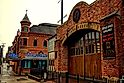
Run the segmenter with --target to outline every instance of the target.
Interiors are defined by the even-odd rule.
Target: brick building
[[[19,58],[19,60],[15,61],[14,70],[17,73],[23,73],[28,72],[29,74],[32,68],[38,68],[39,66],[38,64],[42,65],[42,68],[46,70],[47,66],[47,58],[43,58],[48,56],[44,56],[47,55],[48,55],[48,51],[47,47],[48,45],[48,41],[47,39],[56,33],[55,32],[55,31],[58,25],[54,24],[47,23],[43,23],[38,25],[34,25],[31,27],[30,28],[31,23],[27,15],[27,12],[24,17],[20,23],[21,23],[21,31],[18,30],[14,40],[12,44],[13,44],[12,47],[13,53],[17,54]],[[20,61],[21,59],[21,63]]]
[[[82,1],[76,4],[73,8],[71,12],[67,21],[63,24],[57,28],[57,38],[56,45],[57,57],[56,62],[58,62],[56,68],[55,66],[55,70],[58,72],[67,72],[69,73],[68,80],[69,83],[77,83],[77,81],[84,82],[86,81],[99,82],[101,81],[103,77],[108,79],[112,79],[117,80],[123,76],[124,74],[124,55],[124,50],[123,52],[124,46],[124,37],[123,33],[124,27],[124,0],[97,0],[90,4],[86,4],[88,3]],[[81,77],[77,80],[75,80],[77,76]],[[75,78],[75,79],[70,79],[72,78],[70,77]]]
[[[55,49],[56,33],[55,35],[49,38],[48,41],[48,79],[52,79],[53,77],[53,73],[55,73],[55,62],[54,62],[57,56],[57,54],[55,53],[57,53]]]

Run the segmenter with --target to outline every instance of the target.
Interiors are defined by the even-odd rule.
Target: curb
[[[35,80],[39,82],[41,81],[41,78],[34,76],[30,74],[28,74],[28,78]]]

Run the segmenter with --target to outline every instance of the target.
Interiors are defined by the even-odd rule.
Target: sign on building
[[[103,49],[103,56],[104,58],[108,58],[115,57],[115,47],[114,34],[114,24],[112,23],[107,25],[103,27],[102,28],[102,35]]]

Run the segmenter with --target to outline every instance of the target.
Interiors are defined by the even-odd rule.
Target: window
[[[42,67],[43,71],[45,68],[43,65]]]
[[[25,26],[24,28],[24,32],[28,32],[28,27]]]
[[[76,42],[69,47],[69,55],[73,56],[76,55],[80,55],[86,53],[84,54],[95,53],[100,53],[100,48],[101,50],[100,45],[100,33],[96,31],[91,31],[93,32],[89,32],[85,34]]]
[[[38,68],[41,68],[42,63],[40,62],[42,61],[39,61]]]
[[[30,68],[31,66],[31,61],[27,60],[23,60],[21,63],[22,67],[25,68]]]
[[[33,45],[33,46],[37,46],[37,40],[34,40]]]
[[[57,57],[57,50],[55,53],[55,60]]]
[[[45,65],[46,64],[45,61],[42,61],[42,65]]]
[[[89,51],[85,53],[87,54],[88,53],[99,53],[100,51],[100,33],[98,32],[89,32],[89,34],[87,33],[89,37],[88,38],[89,42],[88,40],[88,47],[86,49],[90,50]]]
[[[46,49],[47,45],[47,41],[45,39],[43,45]]]
[[[20,45],[22,45],[22,39],[20,37],[20,41],[19,39],[20,42]]]
[[[23,38],[23,45],[27,45],[27,38]]]

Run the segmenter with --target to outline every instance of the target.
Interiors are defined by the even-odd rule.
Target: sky
[[[15,36],[16,36],[18,28],[19,29],[21,30],[21,26],[20,22],[23,18],[26,12],[26,10],[28,10],[27,12],[29,19],[31,22],[32,23],[31,26],[33,25],[37,25],[41,23],[50,23],[59,24],[62,22],[58,23],[56,23],[60,20],[61,16],[61,2],[59,3],[58,4],[59,0],[0,0],[0,45],[2,45],[2,43],[6,43],[4,49],[4,57],[8,49],[8,46],[11,46]],[[95,1],[93,0],[63,0],[64,5],[63,6],[63,15],[66,15],[67,13],[67,17],[65,18],[64,19],[64,23],[67,20],[70,13],[73,8],[78,2],[83,1],[88,2],[86,3],[90,4]]]

